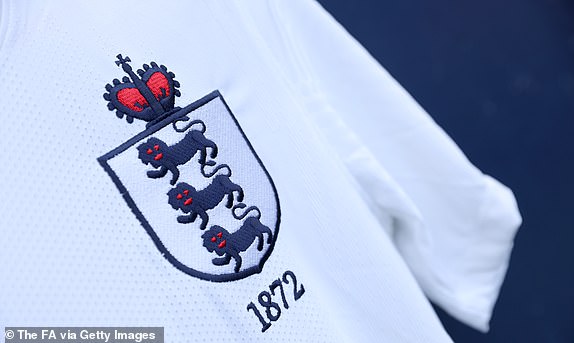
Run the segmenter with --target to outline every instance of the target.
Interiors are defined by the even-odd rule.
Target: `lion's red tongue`
[[[219,243],[218,247],[220,248],[224,248],[226,245],[226,240],[223,240],[223,241]]]

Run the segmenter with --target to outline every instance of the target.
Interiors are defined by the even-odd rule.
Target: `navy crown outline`
[[[118,79],[114,79],[111,84],[107,84],[105,88],[107,92],[103,94],[104,99],[108,101],[107,107],[111,111],[115,110],[118,118],[126,117],[126,121],[131,124],[135,118],[148,122],[147,127],[181,108],[178,107],[174,108],[175,98],[181,95],[180,91],[177,88],[181,85],[175,79],[175,74],[167,69],[164,65],[159,65],[154,62],[143,65],[143,69],[138,69],[136,74],[128,63],[132,61],[127,55],[125,58],[119,53],[115,62],[117,66],[122,68],[128,75],[123,77],[121,81]]]

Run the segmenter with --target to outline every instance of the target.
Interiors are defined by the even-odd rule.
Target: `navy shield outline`
[[[216,90],[186,107],[176,110],[108,153],[98,158],[98,162],[110,176],[130,208],[164,257],[175,267],[185,273],[200,279],[216,282],[235,281],[261,272],[275,245],[279,231],[281,213],[278,193],[271,177],[220,92]],[[175,168],[162,169],[144,161],[146,152],[157,159],[159,155],[152,146],[146,150],[144,144],[155,139],[166,142],[168,146],[174,146],[192,131],[193,127],[183,128],[195,121],[202,121],[206,139],[218,145],[195,155]],[[185,212],[184,206],[176,204],[177,199],[186,200],[188,190],[197,195],[190,203],[202,204],[200,194],[202,190],[208,190],[211,195],[216,183],[229,190],[215,207],[203,205],[207,210],[192,218],[192,213]],[[240,186],[241,193],[224,185]],[[219,254],[217,246],[229,253]],[[207,224],[203,216],[207,214]],[[230,175],[225,177],[227,169]],[[170,156],[165,153],[163,158]],[[225,182],[216,182],[221,179]]]

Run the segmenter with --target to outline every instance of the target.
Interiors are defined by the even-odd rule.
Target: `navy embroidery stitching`
[[[157,170],[147,171],[147,176],[151,178],[160,178],[166,175],[169,170],[172,174],[171,184],[174,186],[180,175],[178,167],[190,161],[199,150],[200,154],[199,164],[203,164],[212,165],[216,162],[210,161],[206,161],[207,155],[207,148],[211,148],[210,158],[216,158],[218,151],[217,145],[212,141],[206,138],[204,135],[206,129],[205,124],[201,121],[197,120],[192,122],[183,129],[176,129],[177,132],[183,132],[195,124],[202,124],[202,130],[192,130],[187,133],[182,140],[171,146],[169,146],[161,140],[155,137],[151,137],[144,143],[139,145],[137,148],[139,152],[138,157],[145,165],[149,164]]]
[[[195,221],[198,215],[203,220],[200,226],[201,230],[205,229],[209,219],[207,211],[213,209],[227,196],[226,208],[231,208],[233,205],[234,197],[233,193],[238,192],[237,201],[242,201],[244,196],[243,188],[233,183],[228,177],[232,175],[217,175],[207,187],[199,191],[192,186],[186,183],[180,183],[174,188],[170,190],[167,194],[169,198],[169,203],[174,209],[179,210],[186,214],[177,217],[178,223],[191,223]]]
[[[214,252],[223,258],[215,258],[211,261],[216,265],[224,265],[229,264],[232,257],[235,261],[235,272],[238,272],[241,267],[242,259],[239,253],[245,251],[258,239],[257,248],[260,252],[263,248],[264,242],[263,234],[267,234],[267,243],[270,244],[273,236],[271,230],[260,222],[261,214],[259,210],[256,206],[250,206],[242,215],[238,216],[234,213],[235,219],[243,219],[252,211],[257,211],[256,215],[247,218],[239,229],[231,233],[219,226],[214,225],[202,235],[203,240],[203,246],[210,252]],[[242,203],[233,207],[233,211],[238,208],[244,208],[246,205]]]
[[[164,257],[178,269],[190,275],[206,280],[219,282],[237,280],[261,271],[275,244],[280,222],[279,198],[273,181],[218,90],[183,108],[174,107],[174,98],[180,95],[179,84],[165,66],[158,66],[154,61],[137,71],[138,78],[128,63],[130,59],[118,54],[116,63],[130,76],[115,80],[105,87],[104,99],[108,101],[108,109],[116,112],[118,118],[126,117],[127,122],[131,124],[137,119],[147,122],[146,130],[99,158],[99,162],[112,179],[127,203]],[[145,179],[163,184],[162,180],[170,171],[166,204],[174,214],[173,221],[176,229],[189,227],[199,216],[201,223],[192,225],[204,231],[200,237],[207,254],[213,253],[221,257],[210,258],[210,265],[189,266],[190,261],[182,262],[164,243],[134,199],[145,197],[142,193],[132,195],[121,178],[131,179],[133,174],[127,174],[122,170],[115,170],[111,162],[121,156],[132,156],[131,149],[137,150],[137,161],[139,165],[151,166],[153,170],[145,170]],[[274,217],[265,217],[258,206],[247,206],[244,202],[244,190],[240,184],[232,180],[232,165],[216,163],[220,147],[208,135],[210,125],[218,125],[217,117],[207,120],[194,118],[194,111],[218,99],[231,120],[224,118],[227,126],[239,133],[244,142],[243,155],[247,152],[258,165],[266,180],[260,179],[269,189],[265,198],[249,200],[268,202],[267,208],[277,213]],[[199,190],[189,179],[180,180],[182,167],[188,168],[194,166],[208,184]],[[212,211],[220,206],[226,197],[225,208],[230,210],[233,223],[220,224]],[[179,139],[171,144],[162,138],[174,131]],[[251,265],[242,270],[247,252]],[[131,157],[128,163],[130,168],[135,165]],[[209,230],[205,231],[209,222],[214,222]],[[229,265],[231,269],[219,269]],[[197,158],[197,164],[190,162]],[[239,209],[244,211],[240,214],[236,213]],[[197,246],[190,246],[194,251]]]
[[[109,92],[104,95],[104,99],[108,101],[108,110],[116,110],[117,117],[121,119],[125,115],[128,123],[132,123],[134,118],[150,122],[162,114],[171,111],[174,107],[174,100],[176,96],[180,96],[179,87],[179,82],[174,79],[175,75],[167,70],[164,65],[158,66],[155,62],[151,62],[151,67],[144,63],[143,68],[136,71],[140,77],[136,76],[128,62],[132,62],[129,57],[124,58],[119,54],[115,63],[123,69],[129,76],[123,77],[122,81],[115,79],[112,81],[113,85],[107,84],[105,89]]]
[[[292,290],[293,295],[292,300],[298,301],[305,292],[305,288],[302,283],[298,286],[297,278],[293,272],[288,270],[283,273],[282,278],[278,278],[269,285],[269,291],[265,290],[259,293],[257,298],[259,303],[257,306],[253,301],[249,303],[246,308],[247,312],[252,311],[255,316],[259,321],[261,325],[261,331],[265,332],[272,326],[272,322],[276,322],[280,318],[282,311],[279,303],[279,299],[275,299],[281,297],[283,308],[288,310],[290,307],[289,302],[291,301],[289,294],[285,294],[289,291],[285,285],[290,285],[289,278],[291,279],[293,285]],[[262,311],[258,308],[261,308],[265,311]],[[278,288],[280,292],[276,292]],[[267,321],[263,314],[267,317]]]

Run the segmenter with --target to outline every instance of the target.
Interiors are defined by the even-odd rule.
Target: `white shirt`
[[[3,238],[0,253],[0,274],[10,276],[1,283],[0,326],[165,326],[166,342],[233,341],[267,342],[296,340],[314,342],[450,342],[422,291],[470,325],[485,328],[505,270],[514,233],[520,221],[511,192],[478,172],[420,108],[319,6],[312,2],[255,2],[203,1],[164,5],[136,2],[85,4],[70,2],[24,4],[5,0],[2,5],[0,60],[1,144],[4,148],[0,214]],[[280,201],[280,223],[273,249],[260,272],[227,282],[210,282],[181,271],[162,252],[111,177],[99,166],[98,159],[145,130],[145,123],[137,120],[131,125],[108,110],[103,96],[105,85],[126,75],[114,62],[118,53],[130,56],[134,70],[153,61],[167,66],[180,84],[176,106],[184,107],[218,89],[273,181]],[[161,191],[153,188],[156,181],[131,171],[118,176],[154,231],[163,223],[195,238],[174,239],[168,249],[177,258],[193,265],[195,256],[215,272],[233,274],[232,261],[225,271],[209,261],[214,255],[191,242],[204,232],[195,224],[181,224],[174,219],[182,212],[167,208],[161,198],[171,186],[163,178]],[[206,137],[215,141],[221,150],[216,162],[229,164],[234,173],[230,179],[246,189],[246,203],[267,204],[250,198],[265,181],[263,174],[248,173],[251,161],[240,167],[246,149],[232,124],[206,120]],[[257,297],[290,270],[306,291],[295,301],[291,283],[284,283],[288,310],[280,297],[273,297],[282,314],[273,322]],[[233,222],[219,205],[208,220]],[[255,304],[270,327],[264,331],[250,304]],[[159,200],[144,204],[133,194],[156,194]],[[259,258],[253,250],[240,252],[244,261]],[[154,203],[166,213],[152,220]],[[138,161],[133,145],[132,160],[145,171],[147,167]],[[485,248],[467,249],[472,241]],[[196,188],[205,188],[208,181],[202,180]],[[186,246],[194,253],[184,257]]]

